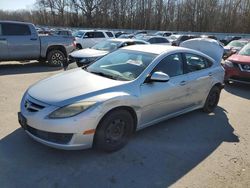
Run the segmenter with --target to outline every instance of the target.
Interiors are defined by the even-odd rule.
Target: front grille
[[[27,125],[27,129],[25,129],[33,135],[43,140],[59,144],[65,144],[69,143],[73,136],[73,134],[71,133],[55,133],[43,131],[36,129]]]
[[[46,107],[42,105],[41,105],[26,99],[25,104],[24,102],[24,107],[25,107],[27,111],[32,112],[36,112],[41,110]]]

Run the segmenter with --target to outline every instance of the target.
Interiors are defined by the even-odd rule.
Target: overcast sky
[[[0,0],[0,9],[3,10],[11,10],[26,9],[32,9],[32,7],[36,0]]]

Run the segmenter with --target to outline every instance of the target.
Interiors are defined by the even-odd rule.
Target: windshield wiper
[[[101,76],[115,80],[117,80],[117,78],[111,75],[103,73],[104,72],[92,71],[88,71],[91,73]]]

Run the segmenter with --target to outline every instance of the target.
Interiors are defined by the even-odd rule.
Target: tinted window
[[[167,39],[163,38],[155,38],[155,43],[168,43],[169,41]]]
[[[31,35],[31,34],[30,30],[28,26],[23,24],[15,24],[6,23],[2,24],[2,29],[3,35]]]
[[[106,32],[106,33],[108,36],[109,37],[114,37],[112,33],[110,32]]]
[[[2,25],[0,23],[0,35],[2,35]]]
[[[155,38],[152,38],[147,41],[152,44],[156,43],[156,42]]]
[[[145,42],[139,41],[135,41],[136,44],[145,44]]]
[[[94,38],[94,32],[87,32],[85,35],[86,38]]]
[[[94,38],[105,38],[104,34],[101,32],[95,32],[94,34]]]
[[[182,59],[180,54],[174,54],[166,57],[155,67],[154,72],[158,72],[156,71],[162,72],[167,74],[171,77],[176,76],[183,74],[183,64]]]
[[[188,72],[191,72],[199,70],[205,69],[212,66],[212,62],[211,62],[205,58],[194,54],[185,54],[185,57],[186,59]]]

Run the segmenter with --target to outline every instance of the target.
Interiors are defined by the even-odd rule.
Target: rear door
[[[195,54],[189,53],[183,53],[186,65],[186,71],[188,75],[190,83],[190,100],[193,103],[197,105],[201,104],[207,96],[208,93],[211,88],[213,81],[213,76],[214,72],[212,68],[213,63],[209,60],[204,57]]]
[[[7,39],[6,36],[3,35],[2,30],[2,25],[0,22],[0,60],[8,60],[9,56],[8,47]]]
[[[10,57],[10,59],[31,59],[38,58],[40,55],[40,42],[38,37],[36,33],[32,33],[28,25],[24,24],[14,23],[3,23],[2,26],[2,31],[4,36],[7,40]]]
[[[106,39],[106,38],[103,32],[100,32],[98,31],[94,33],[95,43],[96,44]]]

